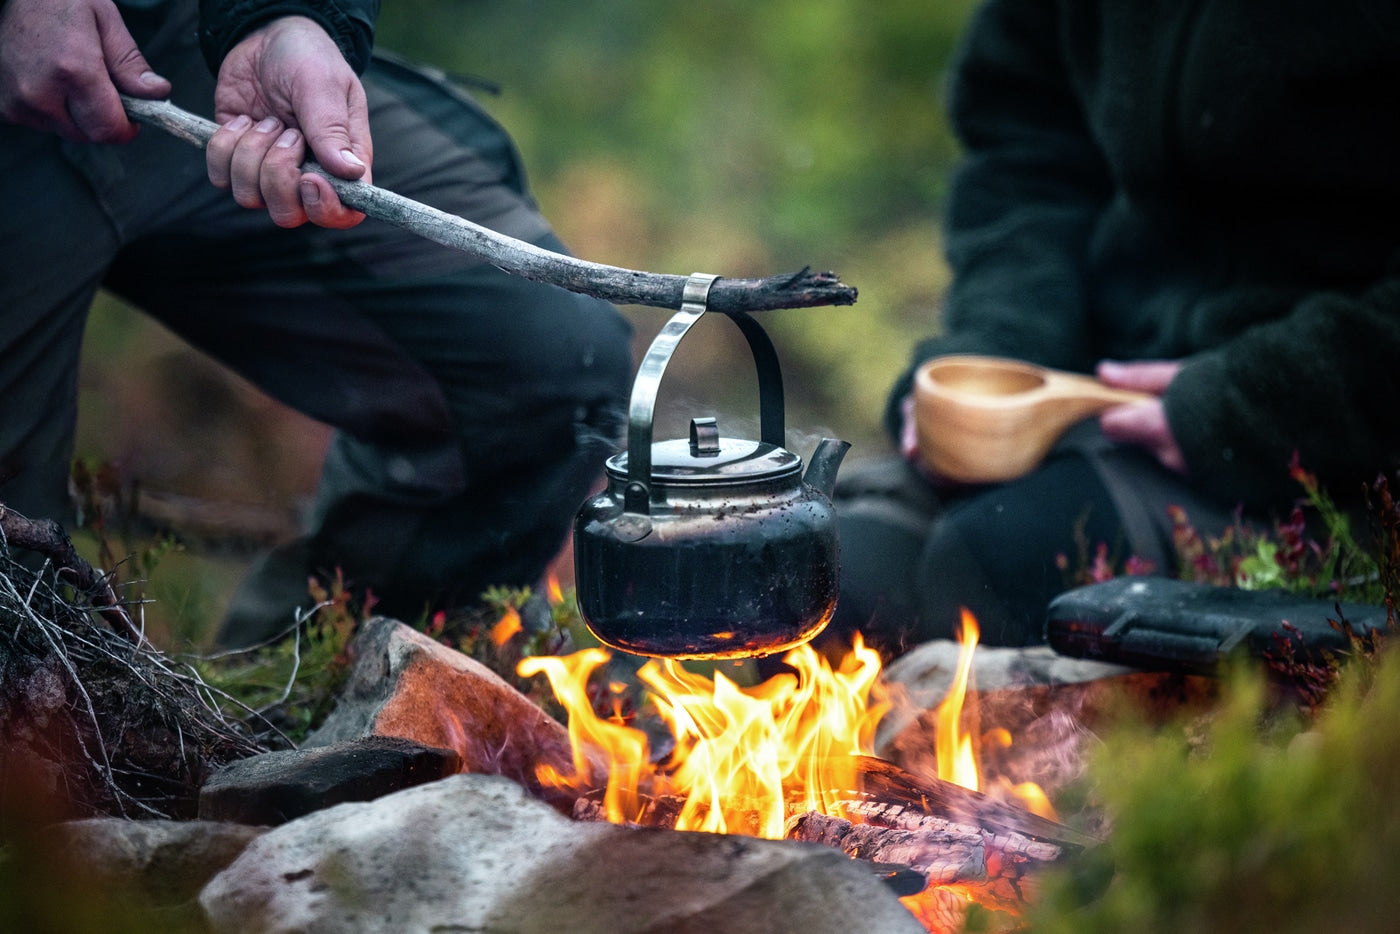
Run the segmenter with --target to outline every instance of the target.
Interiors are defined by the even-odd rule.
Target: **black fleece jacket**
[[[966,151],[947,205],[945,246],[953,274],[941,335],[917,345],[914,362],[953,352],[994,353],[1087,373],[1099,359],[1183,359],[1186,363],[1165,397],[1167,415],[1194,482],[1229,506],[1285,507],[1302,493],[1286,469],[1295,450],[1333,495],[1346,500],[1380,472],[1400,467],[1400,24],[1400,5],[1390,0],[1130,0],[989,0],[970,24],[953,75],[949,113]],[[886,420],[892,427],[911,380],[908,372],[894,388]]]
[[[361,74],[369,61],[380,0],[200,0],[200,44],[211,71],[217,74],[225,55],[247,34],[268,21],[282,16],[301,15],[317,21],[335,41],[356,72]]]

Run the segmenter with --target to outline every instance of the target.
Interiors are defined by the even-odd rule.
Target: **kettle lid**
[[[685,485],[740,483],[777,478],[800,472],[803,461],[797,454],[767,442],[719,437],[714,418],[696,418],[691,420],[690,439],[675,439],[651,444],[651,480],[663,483]],[[627,480],[628,457],[625,451],[607,460],[607,473],[620,480]]]

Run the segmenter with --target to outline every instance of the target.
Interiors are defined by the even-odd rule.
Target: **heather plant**
[[[1366,491],[1374,541],[1359,540],[1352,527],[1352,516],[1338,506],[1313,474],[1303,468],[1295,453],[1289,473],[1300,486],[1301,495],[1287,516],[1266,529],[1255,527],[1237,515],[1234,522],[1217,535],[1206,535],[1194,526],[1187,511],[1180,507],[1168,507],[1176,565],[1175,576],[1187,581],[1252,590],[1279,589],[1364,603],[1383,604],[1400,580],[1400,516],[1383,475]],[[1117,556],[1104,541],[1091,544],[1079,534],[1077,561],[1062,554],[1056,558],[1068,584],[1078,585],[1107,580],[1122,574],[1149,574],[1159,570],[1136,555]],[[1388,562],[1388,571],[1383,573],[1382,564]]]
[[[479,604],[453,613],[439,611],[424,620],[418,627],[427,635],[480,662],[552,715],[562,720],[565,713],[555,700],[546,680],[542,677],[528,678],[518,675],[516,668],[521,659],[529,656],[567,654],[582,646],[597,643],[586,630],[571,590],[562,589],[540,594],[531,588],[497,586],[486,589]]]
[[[316,601],[308,612],[299,612],[288,630],[270,643],[200,658],[195,663],[203,679],[241,707],[248,726],[258,732],[261,740],[269,746],[297,745],[328,716],[350,670],[350,642],[362,623],[373,614],[373,598],[359,602],[352,596],[339,572],[330,581],[309,580],[310,596]]]
[[[1392,715],[1400,702],[1400,656],[1382,652],[1343,668],[1333,690],[1314,716],[1277,703],[1262,672],[1241,666],[1226,678],[1219,706],[1207,718],[1158,729],[1141,724],[1122,728],[1107,736],[1089,765],[1090,794],[1109,816],[1111,831],[1101,844],[1048,876],[1026,919],[1026,930],[1048,934],[1112,932],[1389,930],[1400,899],[1390,877],[1400,846],[1400,814],[1392,804],[1400,794],[1400,726]]]

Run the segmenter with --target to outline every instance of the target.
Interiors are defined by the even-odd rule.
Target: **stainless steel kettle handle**
[[[710,287],[719,276],[694,272],[684,285],[682,306],[655,337],[640,365],[634,384],[629,408],[628,457],[628,481],[624,495],[624,508],[626,512],[649,514],[651,451],[656,398],[664,371],[681,339],[706,311]],[[763,442],[780,448],[784,443],[784,398],[781,372],[775,348],[762,326],[746,312],[726,314],[740,329],[747,340],[757,368],[760,409],[760,434]]]

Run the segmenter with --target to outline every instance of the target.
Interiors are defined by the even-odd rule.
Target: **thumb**
[[[121,92],[144,98],[159,98],[169,95],[171,88],[169,81],[155,73],[142,54],[115,9],[104,7],[98,16],[98,29],[105,65],[114,85]]]
[[[312,98],[297,117],[307,142],[318,162],[331,173],[341,178],[371,180],[372,146],[368,117],[368,109],[362,88],[357,80],[353,86],[340,92]]]

